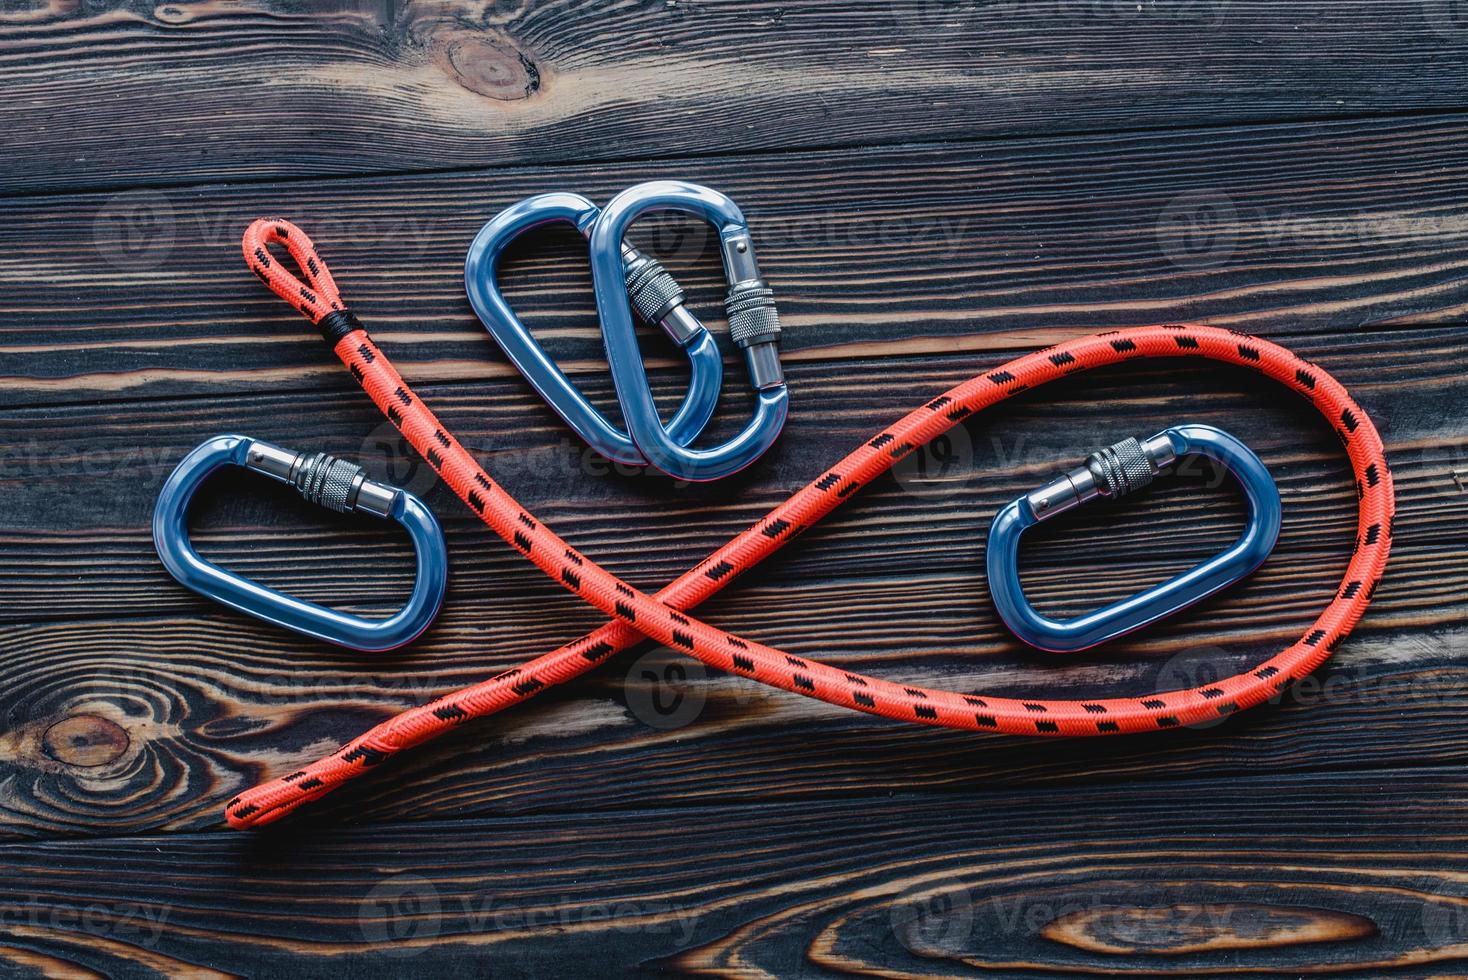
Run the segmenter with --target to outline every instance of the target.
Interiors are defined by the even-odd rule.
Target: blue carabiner
[[[469,248],[465,264],[465,286],[471,306],[503,351],[537,391],[575,432],[604,457],[627,465],[647,465],[648,461],[627,432],[618,428],[593,406],[545,351],[503,297],[497,281],[497,267],[506,248],[525,231],[553,222],[567,222],[589,237],[600,211],[590,200],[572,193],[550,193],[533,196],[509,207],[482,227]],[[621,280],[647,321],[660,325],[672,340],[687,353],[690,363],[690,386],[682,403],[666,428],[668,438],[678,445],[687,445],[703,431],[713,414],[721,390],[723,365],[717,346],[709,331],[683,305],[683,291],[659,263],[623,242]]]
[[[1208,425],[1186,424],[1168,429],[1142,442],[1132,438],[1089,456],[1085,465],[1006,505],[995,517],[989,533],[986,558],[988,580],[994,604],[1008,628],[1023,641],[1042,650],[1067,653],[1079,651],[1141,628],[1205,599],[1256,570],[1275,546],[1281,526],[1281,504],[1278,490],[1267,468],[1247,446],[1230,434]],[[1198,454],[1222,464],[1241,484],[1248,506],[1247,528],[1232,546],[1189,571],[1131,597],[1070,621],[1059,622],[1040,615],[1025,598],[1016,565],[1019,540],[1027,528],[1099,497],[1115,498],[1140,488],[1181,457]]]
[[[716,480],[744,468],[765,452],[779,435],[788,411],[788,394],[779,358],[780,328],[771,290],[760,276],[747,223],[740,209],[727,196],[704,186],[678,181],[652,181],[625,190],[610,201],[592,227],[590,249],[595,294],[608,357],[619,400],[631,437],[650,464],[677,478],[692,481]],[[640,355],[623,274],[622,243],[632,222],[650,211],[675,211],[702,218],[717,230],[728,288],[725,302],[731,337],[744,352],[757,403],[755,413],[743,430],[724,444],[706,449],[690,449],[669,438],[660,423]]]
[[[446,545],[440,525],[422,501],[409,492],[367,479],[359,466],[325,454],[298,454],[246,436],[220,435],[200,444],[180,462],[163,486],[153,517],[153,541],[164,566],[177,581],[201,594],[240,611],[304,635],[362,651],[379,652],[402,646],[419,636],[436,617],[444,597],[447,575]],[[337,512],[357,511],[400,523],[410,534],[416,554],[416,580],[410,600],[399,612],[384,620],[370,620],[346,614],[272,590],[230,572],[199,556],[188,537],[187,518],[192,497],[208,477],[226,465],[243,467],[296,487],[306,499]]]

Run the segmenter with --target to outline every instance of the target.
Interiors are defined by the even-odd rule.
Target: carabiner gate
[[[199,445],[180,462],[164,484],[154,511],[153,534],[156,550],[170,574],[188,588],[240,611],[304,635],[362,651],[379,652],[402,646],[419,636],[436,617],[444,597],[447,575],[446,545],[440,525],[425,505],[412,493],[368,479],[359,466],[326,454],[300,454],[241,435],[219,435]],[[200,556],[190,542],[187,525],[188,509],[197,490],[213,473],[226,466],[240,466],[294,487],[308,500],[333,511],[363,513],[398,522],[409,532],[416,553],[416,579],[411,598],[399,612],[384,620],[370,620],[340,612],[275,591],[226,570]]]
[[[728,197],[709,188],[681,181],[653,181],[627,189],[610,200],[593,226],[590,246],[596,300],[618,397],[632,437],[652,465],[677,478],[692,481],[716,480],[744,468],[768,449],[782,429],[788,409],[788,395],[778,354],[780,326],[771,290],[760,276],[747,222],[737,205]],[[633,327],[629,302],[622,282],[620,245],[634,220],[651,211],[675,211],[701,218],[717,229],[728,288],[725,302],[732,339],[745,353],[751,384],[757,399],[755,414],[739,434],[721,445],[706,449],[690,449],[669,439],[659,423]]]
[[[1275,546],[1281,526],[1281,504],[1278,490],[1267,468],[1247,446],[1230,434],[1208,425],[1188,424],[1170,428],[1142,442],[1131,438],[1090,456],[1082,466],[1005,506],[995,517],[989,533],[986,562],[989,585],[996,609],[1009,629],[1024,642],[1050,652],[1077,652],[1141,628],[1205,599],[1256,570]],[[1248,524],[1234,545],[1187,572],[1126,599],[1067,622],[1057,622],[1038,613],[1026,598],[1018,575],[1017,554],[1020,539],[1026,529],[1097,498],[1116,498],[1142,488],[1179,458],[1199,454],[1222,464],[1240,483],[1248,505]]]
[[[626,431],[619,429],[594,407],[545,351],[504,298],[497,281],[498,264],[506,248],[522,234],[548,223],[567,222],[589,237],[601,211],[589,200],[577,194],[551,193],[532,196],[506,209],[482,227],[470,246],[465,263],[465,286],[471,306],[496,342],[536,390],[574,431],[599,453],[613,461],[631,465],[648,465],[647,459]],[[674,343],[686,351],[690,364],[690,385],[681,405],[666,427],[666,437],[681,447],[695,440],[712,417],[722,385],[723,364],[711,332],[685,307],[682,288],[657,261],[622,241],[620,287],[629,294],[647,323],[659,325]]]

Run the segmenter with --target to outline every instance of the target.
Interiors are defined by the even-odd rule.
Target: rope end
[[[336,286],[326,265],[316,254],[314,245],[306,234],[289,221],[277,218],[262,218],[250,223],[242,236],[242,250],[247,266],[267,286],[316,325],[335,312],[345,312]],[[285,268],[269,248],[273,243],[283,246],[306,277],[305,283]]]

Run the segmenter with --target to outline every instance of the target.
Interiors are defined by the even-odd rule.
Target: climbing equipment
[[[1076,652],[1134,631],[1207,598],[1258,569],[1275,545],[1281,525],[1281,499],[1269,471],[1253,452],[1235,437],[1212,426],[1193,424],[1172,427],[1142,442],[1133,437],[1088,457],[1085,464],[1030,493],[1013,500],[996,515],[990,529],[986,553],[987,575],[994,603],[1004,623],[1024,642],[1050,652]],[[1198,454],[1220,463],[1240,482],[1248,505],[1248,520],[1245,530],[1233,545],[1189,571],[1131,597],[1067,622],[1059,622],[1040,615],[1026,599],[1018,574],[1017,555],[1020,538],[1027,529],[1098,498],[1116,498],[1139,490],[1179,459]]]
[[[712,667],[849,709],[929,725],[980,731],[1057,736],[1148,732],[1210,722],[1261,703],[1321,665],[1352,630],[1373,597],[1389,555],[1394,500],[1391,477],[1376,428],[1339,383],[1322,369],[1270,341],[1200,324],[1139,327],[1084,337],[1014,359],[934,398],[870,439],[752,526],[653,596],[615,577],[537,520],[487,475],[412,392],[340,297],[308,238],[283,220],[252,223],[243,240],[246,260],[271,289],[307,314],[366,392],[431,463],[448,486],[497,534],[560,583],[614,620],[560,649],[381,723],[329,756],[232,799],[225,816],[235,828],[267,824],[368,770],[396,753],[566,682],[645,638],[686,653]],[[1254,370],[1306,398],[1338,430],[1358,484],[1358,530],[1342,586],[1302,637],[1257,667],[1206,685],[1139,696],[1088,700],[1020,699],[905,686],[799,657],[723,631],[694,618],[687,612],[774,552],[913,451],[974,414],[1016,394],[1088,370],[1139,358],[1204,358]],[[271,242],[283,244],[310,279],[311,287],[257,256]]]
[[[162,488],[154,513],[153,534],[156,549],[170,574],[188,588],[240,611],[305,635],[362,651],[379,652],[402,646],[420,635],[436,617],[444,597],[447,574],[446,544],[438,521],[414,494],[366,478],[361,467],[330,455],[296,453],[259,440],[237,435],[221,435],[203,442],[180,462]],[[200,556],[190,541],[187,524],[189,506],[198,488],[214,473],[227,466],[242,467],[295,487],[305,499],[335,512],[358,512],[398,522],[409,532],[416,554],[416,581],[407,605],[385,620],[367,620],[286,595],[225,570]]]
[[[1129,328],[1077,339],[1013,360],[939,395],[874,437],[653,597],[612,575],[529,514],[476,463],[421,402],[342,302],[310,239],[286,221],[261,219],[246,229],[243,246],[247,264],[273,291],[307,314],[367,394],[484,524],[565,587],[613,618],[612,622],[548,654],[381,723],[323,759],[241,794],[226,805],[226,819],[235,828],[268,824],[405,749],[563,683],[645,638],[682,651],[717,669],[858,711],[935,726],[1028,735],[1100,735],[1153,731],[1209,722],[1264,702],[1323,663],[1356,625],[1375,592],[1389,555],[1394,499],[1391,477],[1377,430],[1338,381],[1317,366],[1270,341],[1199,324]],[[1341,588],[1303,636],[1259,666],[1204,686],[1128,697],[1087,700],[1019,699],[904,686],[800,657],[718,630],[686,612],[775,551],[916,449],[972,415],[1013,395],[1094,368],[1140,358],[1201,358],[1250,368],[1302,395],[1337,428],[1357,480],[1359,517],[1354,547]],[[259,259],[271,242],[284,245],[312,283],[309,288],[274,262]],[[619,242],[620,230],[603,216],[592,236],[603,231]]]
[[[311,637],[363,651],[378,652],[401,646],[418,637],[436,617],[445,593],[447,570],[446,546],[440,525],[424,504],[413,494],[366,478],[362,468],[330,455],[297,453],[241,435],[219,435],[200,444],[179,463],[165,483],[154,510],[153,529],[155,547],[170,575],[188,588],[249,615]],[[385,620],[368,620],[298,599],[245,579],[201,557],[190,542],[187,524],[189,506],[197,490],[212,474],[227,466],[242,467],[296,488],[305,499],[336,512],[358,512],[398,522],[409,532],[416,552],[416,580],[409,602],[398,612]]]
[[[596,450],[614,461],[655,467],[677,478],[694,481],[714,480],[742,469],[766,451],[778,436],[786,418],[788,398],[778,351],[780,328],[771,290],[759,274],[747,223],[737,206],[725,195],[700,185],[675,181],[655,181],[637,185],[617,195],[604,211],[580,195],[559,192],[534,196],[511,206],[482,227],[466,256],[465,283],[471,306],[505,353],[553,409]],[[511,242],[529,230],[553,222],[570,223],[589,238],[594,288],[604,342],[627,432],[619,429],[591,404],[547,354],[504,299],[496,277],[498,262]],[[685,308],[683,290],[658,261],[625,242],[625,234],[637,217],[653,211],[677,211],[697,215],[717,228],[728,287],[726,302],[731,338],[744,352],[757,402],[754,416],[743,431],[725,444],[707,449],[688,449],[710,420],[722,386],[722,361],[708,329]],[[679,410],[665,428],[657,412],[630,317],[633,304],[645,321],[658,325],[688,354],[691,368],[690,388]],[[619,226],[616,236],[597,232],[609,220]]]
[[[601,211],[588,199],[570,192],[536,195],[511,206],[483,226],[469,248],[465,264],[465,284],[470,304],[495,341],[540,395],[593,449],[613,461],[630,465],[648,465],[648,461],[629,436],[589,402],[532,335],[502,295],[497,278],[498,264],[506,248],[526,231],[551,223],[568,222],[588,237]],[[711,333],[685,307],[683,290],[658,262],[624,242],[621,251],[625,286],[646,322],[661,326],[670,339],[687,353],[690,363],[690,387],[679,409],[667,426],[668,439],[684,447],[702,432],[714,412],[722,384],[723,362]]]
[[[613,197],[592,226],[590,252],[595,296],[608,359],[623,414],[634,442],[653,466],[672,476],[689,481],[714,481],[742,469],[763,454],[779,435],[788,411],[788,394],[779,357],[780,325],[771,290],[760,275],[746,219],[732,199],[707,187],[680,181],[653,181],[634,186]],[[701,218],[717,230],[728,289],[725,302],[731,337],[744,352],[756,404],[754,415],[740,433],[719,446],[704,449],[688,448],[671,439],[659,421],[636,338],[623,272],[622,242],[636,218],[655,211],[681,212]]]
[[[596,450],[616,462],[651,465],[677,478],[693,481],[715,480],[744,468],[765,452],[778,436],[787,414],[788,396],[778,352],[780,328],[771,290],[759,275],[747,223],[737,206],[723,194],[700,185],[675,181],[654,181],[634,186],[615,196],[604,211],[579,194],[556,193],[533,196],[507,209],[480,229],[466,256],[465,281],[470,303],[487,329],[525,377],[561,417]],[[590,239],[593,282],[605,347],[627,432],[617,428],[592,406],[526,328],[502,296],[495,272],[506,247],[527,230],[552,222],[569,222]],[[627,243],[624,235],[636,218],[651,211],[678,211],[702,217],[717,229],[729,289],[725,301],[732,339],[744,352],[757,402],[754,416],[742,432],[724,444],[706,449],[687,448],[711,418],[722,384],[722,362],[710,333],[686,308],[682,288],[656,260]],[[631,318],[631,304],[648,323],[656,323],[690,356],[690,387],[678,412],[665,428],[657,412]],[[609,222],[618,226],[615,235],[599,230]]]

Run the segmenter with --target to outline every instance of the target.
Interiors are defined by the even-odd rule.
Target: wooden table
[[[0,974],[597,975],[673,970],[722,974],[1452,976],[1468,970],[1468,863],[1465,854],[1468,353],[1468,11],[1435,0],[1109,0],[501,1],[493,3],[97,3],[27,0],[1,13],[0,444],[6,515],[0,573]],[[1382,429],[1400,493],[1393,563],[1368,617],[1325,669],[1268,705],[1214,728],[1123,739],[1040,741],[903,727],[718,675],[657,649],[628,652],[585,678],[389,764],[266,834],[224,830],[220,808],[243,787],[296,769],[377,721],[550,649],[601,621],[485,531],[415,460],[306,325],[247,273],[237,243],[246,223],[271,213],[308,229],[375,337],[494,475],[579,548],[648,589],[668,581],[901,412],[1001,359],[1102,327],[1188,319],[1248,330],[1292,346],[1344,380]],[[1297,398],[1237,369],[1152,363],[1084,375],[983,414],[704,608],[709,620],[787,649],[894,678],[977,691],[1080,696],[1169,690],[1245,668],[1297,637],[1336,588],[1352,546],[1355,496],[1332,431]],[[749,472],[709,487],[609,471],[537,399],[476,322],[462,292],[462,256],[481,223],[525,194],[566,189],[597,199],[655,176],[707,182],[743,204],[781,307],[794,410],[782,441]],[[1022,650],[995,619],[982,574],[983,536],[996,508],[1097,447],[1187,419],[1222,425],[1249,441],[1275,473],[1285,502],[1284,534],[1265,568],[1215,601],[1094,655],[1057,659]],[[299,640],[189,594],[162,571],[148,533],[158,486],[189,447],[227,430],[348,456],[423,493],[444,521],[453,561],[449,601],[432,630],[406,651],[368,656]],[[196,541],[215,560],[296,594],[370,614],[402,601],[412,571],[405,541],[368,521],[333,519],[261,479],[216,481],[198,507]],[[1079,613],[1189,566],[1232,539],[1243,511],[1233,489],[1194,472],[1118,508],[1089,510],[1026,549],[1026,578],[1043,609]],[[538,235],[513,253],[504,280],[524,318],[599,405],[612,405],[580,241],[563,229]],[[721,285],[712,249],[695,226],[658,221],[642,230],[714,320]],[[659,398],[675,404],[686,378],[665,343],[646,340]],[[750,403],[731,349],[718,433],[734,431]]]

